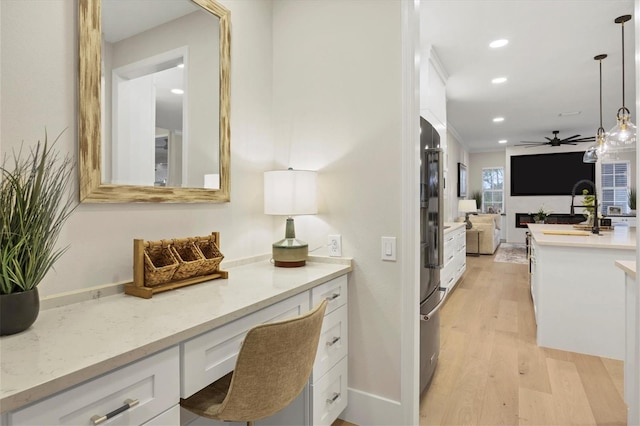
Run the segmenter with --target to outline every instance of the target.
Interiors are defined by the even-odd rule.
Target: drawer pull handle
[[[329,398],[325,401],[329,404],[332,404],[339,398],[341,394],[340,393],[336,393],[334,392],[331,397],[332,398]]]
[[[326,345],[330,347],[331,346],[332,346],[336,343],[342,338],[338,337],[333,337],[332,341],[326,343]]]
[[[340,295],[339,293],[335,293],[330,296],[326,297],[326,299],[329,303],[330,302],[340,297]]]
[[[103,416],[95,415],[91,417],[91,421],[92,421],[94,425],[98,425],[115,416],[139,404],[139,400],[128,399],[124,401],[123,406]]]

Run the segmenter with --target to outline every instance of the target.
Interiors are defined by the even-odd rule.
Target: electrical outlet
[[[341,235],[329,235],[328,238],[329,256],[334,257],[338,257],[342,256]]]

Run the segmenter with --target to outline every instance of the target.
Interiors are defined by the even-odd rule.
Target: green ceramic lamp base
[[[280,267],[300,267],[305,265],[308,254],[308,244],[295,238],[295,234],[293,218],[287,218],[285,238],[277,242],[272,244],[272,256],[275,266]]]

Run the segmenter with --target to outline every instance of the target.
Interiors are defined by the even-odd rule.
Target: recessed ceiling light
[[[498,143],[501,144],[506,144],[507,142],[507,140],[505,139],[501,140],[499,140]]]
[[[581,114],[581,111],[574,111],[570,112],[562,112],[558,114],[559,117],[563,117],[579,115]]]
[[[499,39],[494,41],[493,41],[488,45],[492,48],[497,48],[505,46],[508,44],[508,40],[504,39]]]
[[[504,121],[504,117],[495,117],[494,119],[493,117],[493,122],[502,122]]]
[[[175,94],[182,94],[185,92],[181,89],[177,89],[178,88],[174,89],[171,89],[171,92]]]
[[[499,84],[503,83],[507,81],[507,78],[505,77],[498,77],[493,79],[490,81],[494,84]]]

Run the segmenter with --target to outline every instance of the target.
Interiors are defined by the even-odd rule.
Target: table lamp
[[[459,200],[458,207],[459,212],[465,213],[465,217],[466,229],[472,229],[472,224],[469,218],[469,214],[477,212],[476,200]]]
[[[308,244],[295,238],[295,232],[293,215],[317,214],[317,173],[313,171],[295,170],[291,169],[286,170],[264,172],[264,213],[272,215],[283,215],[288,216],[286,221],[285,238],[272,244],[272,256],[276,267],[299,267],[305,265],[308,253]]]

